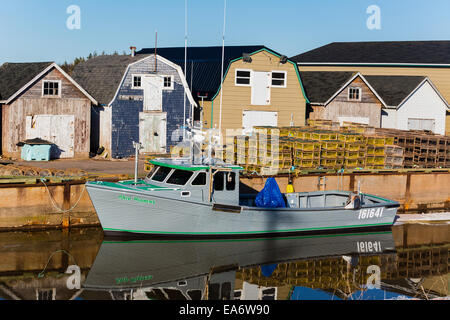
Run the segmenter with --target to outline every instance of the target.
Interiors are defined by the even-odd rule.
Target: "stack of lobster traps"
[[[259,126],[254,128],[251,134],[231,137],[227,137],[223,150],[216,149],[216,157],[222,159],[226,162],[243,166],[246,171],[270,175],[279,173],[296,172],[319,169],[335,170],[350,169],[372,169],[379,170],[383,169],[422,168],[450,168],[450,137],[431,134],[426,132],[408,131],[375,128],[367,125],[345,122],[340,127],[338,123],[327,120],[310,120],[308,126],[272,127]]]

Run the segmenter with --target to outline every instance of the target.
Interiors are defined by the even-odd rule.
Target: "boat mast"
[[[222,121],[222,111],[223,91],[224,69],[224,52],[225,40],[226,20],[226,0],[224,0],[224,21],[223,25],[222,44],[222,57],[221,76],[221,88],[220,103],[219,122],[219,135],[221,135]],[[220,141],[222,140],[221,138]]]
[[[186,74],[187,56],[187,36],[188,38],[187,31],[187,17],[188,19],[187,12],[187,0],[185,0],[185,45],[184,64],[184,75],[186,79]],[[183,120],[183,140],[187,139],[186,138],[186,88],[184,88],[184,100],[183,109],[184,113]]]

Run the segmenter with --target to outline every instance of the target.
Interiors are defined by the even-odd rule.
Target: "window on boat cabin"
[[[199,186],[207,185],[206,184],[206,173],[204,172],[200,172],[195,178],[192,182],[192,185]]]
[[[42,96],[47,97],[56,97],[60,96],[60,92],[61,82],[59,81],[43,81],[42,88]]]
[[[178,169],[174,171],[168,179],[167,182],[169,184],[181,185],[185,185],[189,180],[192,177],[193,173],[192,171],[180,170],[178,170]]]
[[[151,179],[151,178],[156,171],[158,170],[159,166],[153,166],[153,167],[149,173],[148,172],[147,178],[150,179]]]
[[[220,171],[214,174],[213,183],[214,190],[221,191],[225,190],[224,189],[224,172]]]
[[[225,174],[226,180],[226,190],[232,191],[230,190],[235,190],[235,186],[236,180],[235,175],[237,175],[233,172],[229,172]]]
[[[236,174],[233,172],[226,172],[220,171],[216,173],[215,172],[213,182],[214,190],[221,191],[223,191],[225,187],[227,191],[230,191],[235,190],[236,178]]]
[[[348,100],[353,100],[360,101],[361,99],[361,88],[355,87],[350,87],[348,91]]]
[[[163,182],[171,171],[172,169],[168,167],[166,167],[160,166],[162,167],[158,167],[158,169],[154,175],[153,174],[152,180],[159,182]]]
[[[248,86],[250,85],[251,77],[251,71],[249,70],[241,70],[237,69],[235,75],[235,85],[238,86]]]
[[[271,84],[272,87],[286,87],[286,71],[272,71],[272,75]]]
[[[132,88],[141,88],[142,86],[142,77],[140,76],[133,76],[133,83]]]
[[[166,90],[170,90],[174,89],[174,87],[173,76],[164,76],[163,81],[163,89]]]

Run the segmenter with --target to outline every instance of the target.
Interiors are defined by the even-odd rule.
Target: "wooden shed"
[[[49,62],[41,63],[5,63],[0,68],[0,95],[2,135],[2,155],[6,157],[20,158],[20,148],[17,143],[27,139],[40,138],[54,143],[55,147],[52,152],[52,158],[89,158],[90,146],[90,125],[91,104],[97,105],[97,101],[91,96],[55,63]]]
[[[306,93],[310,101],[309,109],[309,119],[327,119],[342,123],[346,121],[366,124],[375,127],[381,127],[381,109],[386,106],[385,102],[362,75],[356,72],[317,72],[312,71],[300,73],[305,87]]]
[[[289,58],[298,64],[300,71],[357,71],[365,75],[404,76],[420,76],[427,77],[435,86],[445,100],[450,102],[450,41],[387,41],[365,42],[334,42]],[[446,134],[450,134],[450,113],[447,111]]]

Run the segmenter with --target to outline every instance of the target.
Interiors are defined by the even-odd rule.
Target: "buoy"
[[[286,189],[286,193],[294,193],[294,188],[292,182],[292,178],[289,177],[288,185],[287,185]]]

